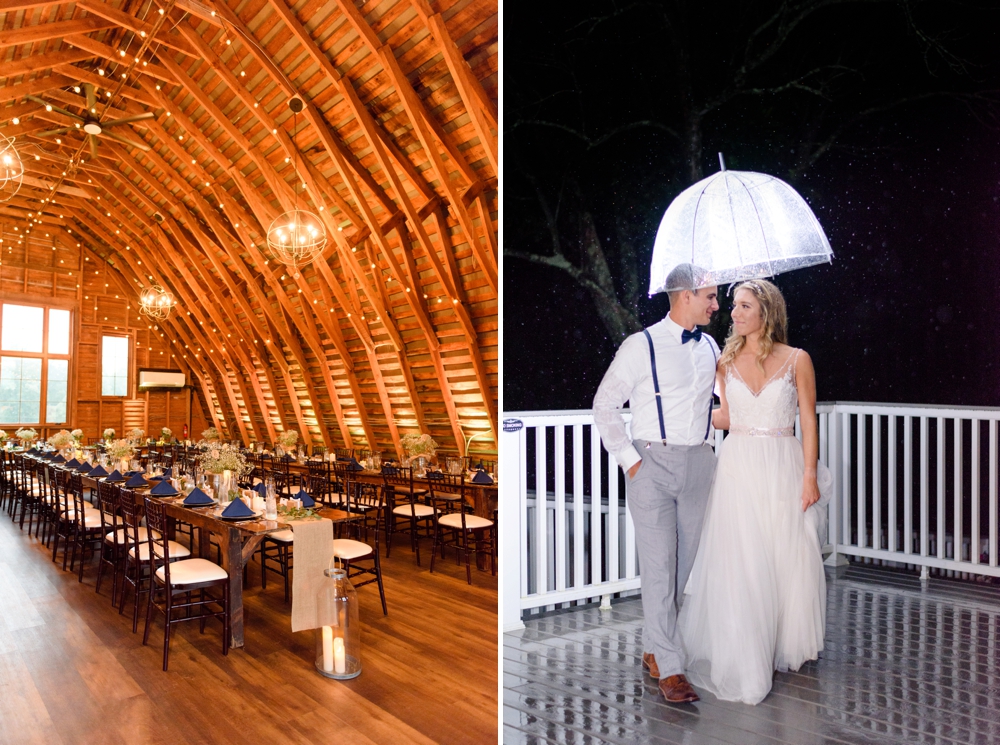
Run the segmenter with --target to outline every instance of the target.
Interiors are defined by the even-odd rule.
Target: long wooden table
[[[466,494],[472,498],[472,506],[476,515],[492,520],[494,512],[498,505],[498,484],[495,480],[493,484],[479,484],[465,478]],[[358,483],[379,486],[383,485],[383,477],[380,471],[368,470],[352,472],[351,479]],[[289,471],[301,475],[306,475],[308,471],[307,463],[296,461],[289,461]],[[417,477],[413,480],[415,484],[425,485],[428,480],[424,477]]]
[[[199,528],[198,555],[204,558],[211,558],[211,535],[217,536],[223,566],[228,572],[230,584],[231,647],[242,647],[244,643],[243,583],[244,568],[265,537],[270,533],[291,527],[288,523],[260,519],[237,522],[223,520],[213,514],[216,506],[197,508],[183,506],[181,497],[162,497],[169,518],[187,523]],[[334,524],[347,522],[359,519],[359,515],[332,508],[324,508],[317,511],[320,516],[331,520]],[[84,475],[81,480],[85,488],[97,489],[98,480]],[[136,492],[137,498],[147,496],[142,489]]]

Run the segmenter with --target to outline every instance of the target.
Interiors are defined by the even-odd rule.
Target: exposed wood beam
[[[54,73],[46,77],[37,78],[17,84],[0,88],[0,105],[12,101],[18,101],[29,95],[37,95],[54,88],[58,88],[73,84],[74,81],[62,75]]]
[[[85,34],[115,27],[114,23],[108,23],[105,19],[92,17],[82,17],[77,19],[44,23],[14,29],[0,30],[0,47],[13,46],[19,46],[35,42],[59,38],[73,34]],[[0,74],[11,76],[7,68],[11,63],[5,62]],[[50,65],[42,64],[33,69],[42,69]],[[36,59],[40,60],[41,56],[23,58],[21,59]]]
[[[40,55],[31,55],[9,62],[4,62],[0,69],[0,78],[11,79],[37,70],[60,65],[85,61],[96,56],[90,52],[76,49],[68,49]]]
[[[138,34],[150,34],[153,29],[153,24],[145,23],[134,16],[117,9],[107,3],[96,0],[76,0],[76,5],[99,17],[106,19],[123,28],[128,29]],[[165,33],[161,31],[155,38],[158,43],[191,56],[197,56],[190,46],[174,33]]]

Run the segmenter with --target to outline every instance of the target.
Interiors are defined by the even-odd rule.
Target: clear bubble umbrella
[[[772,176],[753,172],[727,171],[720,153],[721,171],[691,186],[674,199],[663,216],[655,239],[650,274],[650,295],[686,288],[669,286],[675,279],[668,280],[671,271],[682,264],[691,264],[704,271],[701,286],[726,284],[747,279],[767,277],[789,271],[832,261],[832,249],[817,219],[804,199],[786,183]]]

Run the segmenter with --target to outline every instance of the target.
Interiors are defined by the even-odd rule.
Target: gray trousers
[[[685,653],[677,627],[678,593],[682,593],[693,565],[699,542],[716,463],[714,451],[709,445],[683,446],[636,440],[634,444],[642,457],[642,463],[634,479],[629,481],[627,499],[634,526],[640,568],[642,605],[644,618],[644,651],[654,654],[662,678],[682,673],[685,666]]]

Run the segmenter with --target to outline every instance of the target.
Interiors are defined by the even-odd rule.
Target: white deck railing
[[[834,475],[834,495],[830,505],[829,563],[843,563],[847,556],[919,569],[925,579],[931,569],[965,574],[998,576],[998,425],[1000,409],[839,402],[818,405],[820,459]],[[520,629],[522,612],[603,598],[640,588],[633,526],[625,502],[626,484],[620,469],[601,444],[590,411],[505,412],[501,449],[501,543],[504,562],[502,585],[504,630]]]

